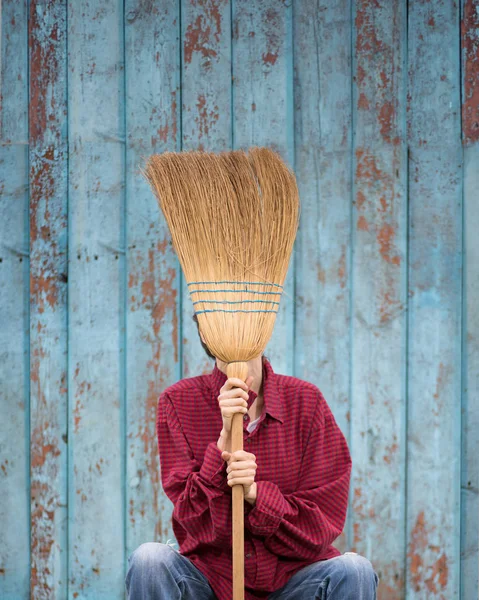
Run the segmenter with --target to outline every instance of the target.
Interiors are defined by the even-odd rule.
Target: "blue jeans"
[[[128,558],[128,570],[125,581],[128,600],[215,600],[216,597],[206,577],[189,559],[167,544],[151,542],[140,545]],[[379,578],[368,559],[358,554],[350,552],[330,559],[313,563],[296,572],[284,586],[269,595],[268,599],[275,600],[375,600]]]

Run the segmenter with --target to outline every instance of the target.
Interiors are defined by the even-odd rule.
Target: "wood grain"
[[[69,356],[68,384],[70,401],[69,414],[69,596],[85,598],[118,597],[124,592],[123,575],[126,513],[124,488],[125,456],[125,305],[125,199],[124,48],[123,5],[115,0],[81,1],[68,4],[68,56],[69,206]]]
[[[142,1],[97,0],[3,0],[1,7],[0,78],[0,476],[0,598],[123,598],[128,555],[143,542],[174,540],[171,524],[172,505],[161,489],[155,423],[157,397],[170,382],[212,370],[213,361],[204,354],[192,317],[193,309],[159,209],[138,168],[151,152],[199,148],[214,150],[271,144],[296,171],[302,205],[300,227],[275,332],[266,352],[276,372],[295,375],[319,386],[349,443],[353,461],[350,503],[345,531],[334,543],[342,551],[356,551],[370,559],[380,577],[380,600],[477,598],[479,521],[477,312],[478,274],[479,73],[478,0],[374,3],[363,1],[218,0]]]
[[[351,293],[352,303],[351,326],[351,449],[354,466],[351,486],[352,504],[352,549],[366,556],[375,556],[374,564],[380,579],[378,597],[399,600],[405,596],[404,552],[405,516],[405,476],[401,466],[405,463],[406,441],[406,399],[405,388],[407,328],[407,145],[405,125],[407,81],[404,65],[406,50],[405,30],[406,12],[404,2],[398,1],[384,4],[379,9],[367,2],[356,2],[354,11],[353,56],[354,87],[353,92],[353,183]]]
[[[0,100],[1,104],[0,121],[0,378],[0,494],[0,527],[2,542],[0,546],[0,596],[7,598],[28,598],[30,586],[30,487],[29,464],[30,367],[29,278],[30,274],[29,241],[28,104],[28,66],[29,62],[28,37],[28,3],[12,0],[3,3],[0,27]]]
[[[407,119],[409,148],[408,169],[409,212],[408,235],[408,359],[407,380],[408,436],[406,473],[407,477],[407,574],[406,590],[408,597],[459,598],[460,561],[461,403],[462,211],[462,154],[460,130],[459,8],[454,2],[445,2],[435,7],[434,14],[426,4],[415,4],[409,8],[408,51],[408,96]]]
[[[156,201],[139,171],[150,154],[177,150],[180,146],[180,87],[179,8],[166,1],[152,4],[129,1],[125,4],[126,142],[126,212],[124,216],[126,232],[127,271],[126,356],[127,363],[126,384],[126,424],[127,446],[125,487],[127,512],[126,529],[127,556],[143,542],[174,540],[171,524],[172,502],[162,493],[156,432],[156,413],[158,397],[163,389],[180,378],[180,316],[179,293],[180,269],[172,248],[169,233]]]

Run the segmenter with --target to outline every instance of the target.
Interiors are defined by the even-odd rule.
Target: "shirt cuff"
[[[245,523],[252,533],[265,536],[274,534],[278,528],[283,518],[286,508],[286,501],[278,486],[274,483],[269,481],[256,481],[257,493],[256,502],[245,518]]]
[[[202,478],[215,487],[225,490],[231,489],[227,482],[227,475],[226,473],[227,463],[221,456],[221,452],[218,448],[216,442],[210,442],[207,447],[205,453],[203,463],[200,469],[199,473]]]

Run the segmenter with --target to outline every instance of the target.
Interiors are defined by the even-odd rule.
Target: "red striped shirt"
[[[245,501],[245,600],[264,598],[284,585],[297,571],[311,563],[341,555],[332,543],[342,532],[346,517],[352,462],[346,440],[321,392],[315,385],[293,377],[274,373],[269,361],[263,356],[263,410],[259,423],[251,433],[247,432],[248,414],[244,422],[244,449],[256,456],[257,499],[254,507]],[[167,388],[160,396],[158,404],[157,427],[162,485],[165,493],[174,505],[172,525],[181,554],[187,556],[206,577],[219,600],[232,600],[232,550],[231,488],[227,483],[226,464],[216,444],[223,424],[217,397],[227,377],[216,365],[210,374],[184,379]],[[248,408],[258,395],[249,390]]]

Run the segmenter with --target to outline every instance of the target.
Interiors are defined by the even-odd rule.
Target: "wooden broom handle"
[[[232,487],[232,541],[233,591],[233,600],[244,600],[244,489],[242,484],[237,484]],[[235,413],[232,420],[231,441],[231,451],[234,452],[243,449],[243,415],[240,413]],[[232,362],[227,365],[227,378],[236,377],[245,382],[248,374],[247,363],[243,362]]]

